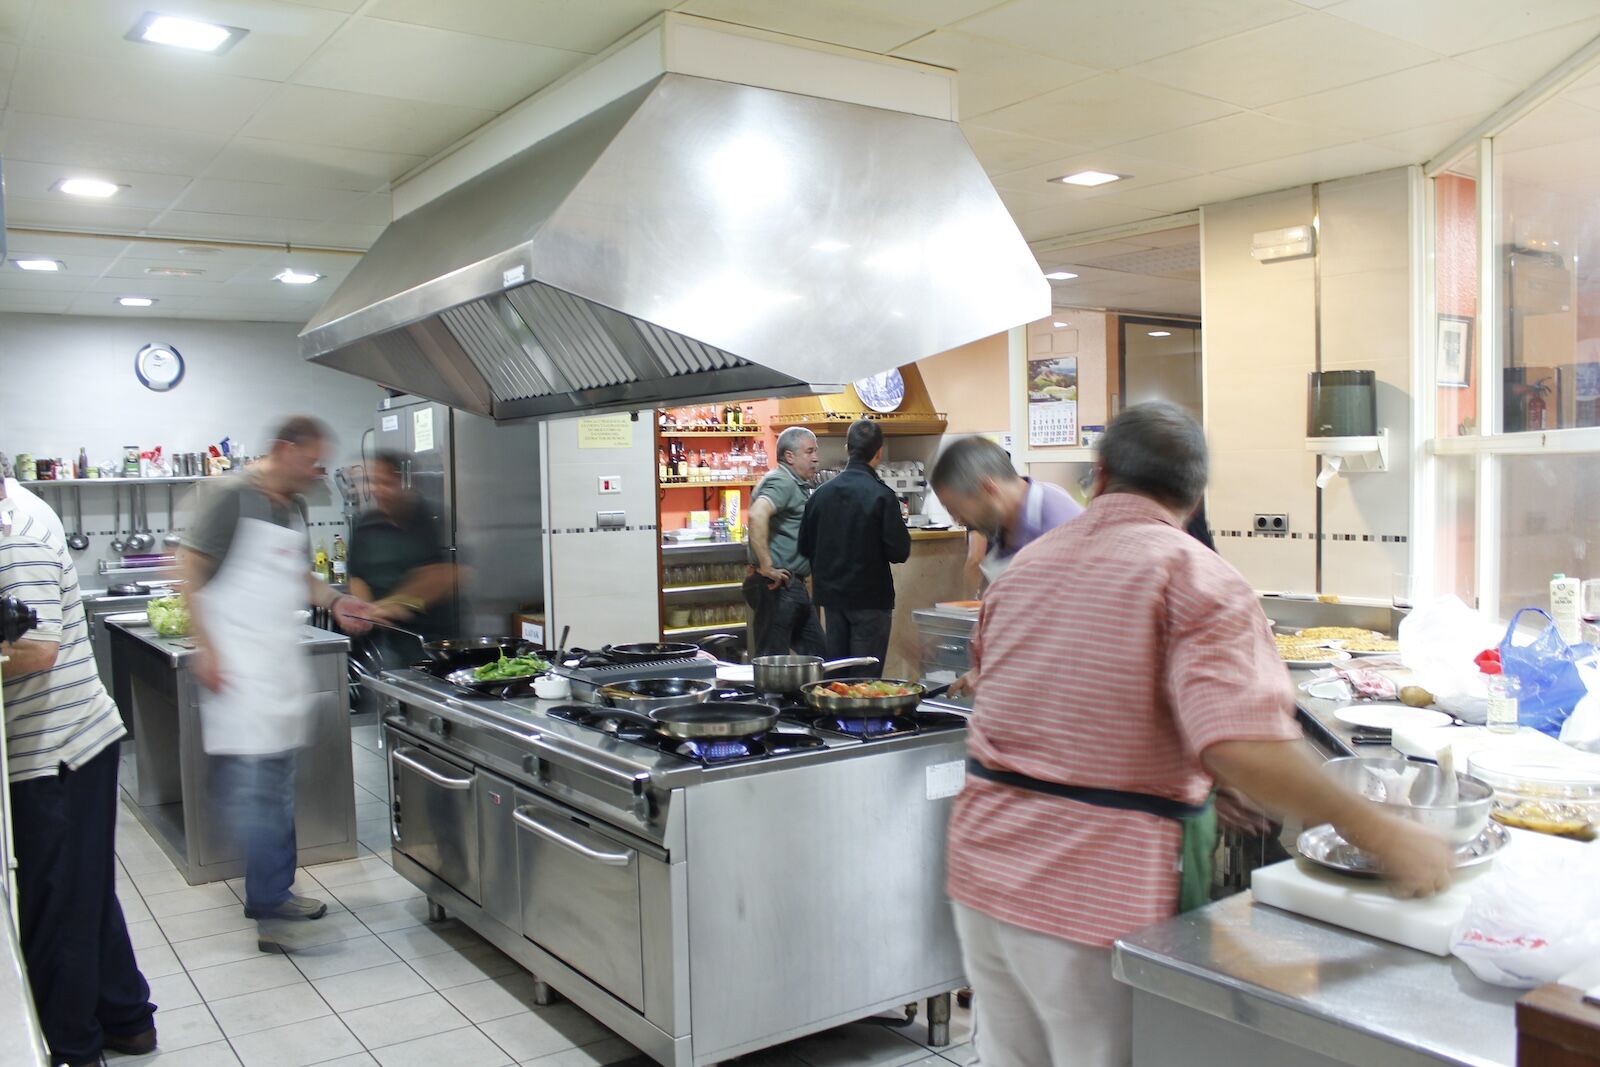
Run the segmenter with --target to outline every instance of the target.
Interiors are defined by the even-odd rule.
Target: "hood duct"
[[[843,384],[1029,321],[1048,311],[1048,289],[1028,249],[954,122],[683,75],[664,74],[392,223],[300,336],[306,358],[498,420],[634,409],[706,399],[836,392]]]

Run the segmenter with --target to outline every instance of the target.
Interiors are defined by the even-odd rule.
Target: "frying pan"
[[[648,713],[624,708],[613,709],[622,717],[653,729],[671,738],[682,740],[703,740],[752,737],[769,731],[779,718],[779,709],[773,705],[751,701],[728,701],[715,703],[694,703],[658,708]]]
[[[806,684],[801,690],[803,697],[812,708],[842,718],[868,718],[912,710],[924,699],[940,695],[948,689],[948,685],[928,689],[920,684],[898,679],[850,679],[848,684],[880,682],[903,687],[910,691],[905,695],[875,697],[841,696],[828,691],[827,686],[832,683],[824,681]]]
[[[605,646],[601,651],[601,655],[609,656],[620,662],[635,662],[667,659],[686,658],[697,655],[700,650],[696,644],[676,642],[656,642],[652,643],[636,643]]]
[[[444,680],[459,688],[483,695],[498,695],[513,687],[531,683],[539,674],[533,674],[501,679],[484,680],[476,678],[477,667],[468,666],[459,668],[445,675]],[[546,656],[539,656],[548,663],[550,659]],[[491,657],[485,662],[492,662],[495,657]],[[530,654],[537,654],[530,649]]]
[[[600,687],[598,694],[600,701],[607,706],[649,715],[659,709],[708,702],[716,686],[712,681],[676,678],[662,678],[618,682]]]
[[[751,658],[754,683],[758,691],[777,694],[798,692],[810,683],[817,682],[833,671],[855,666],[881,666],[877,657],[855,657],[824,661],[821,657],[804,655],[767,655]]]

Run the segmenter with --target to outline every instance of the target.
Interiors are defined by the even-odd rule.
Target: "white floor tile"
[[[404,878],[391,872],[388,876],[344,885],[329,890],[345,907],[353,910],[422,897],[421,890]]]
[[[422,956],[409,961],[412,967],[436,989],[445,989],[468,984],[512,973],[520,969],[518,964],[491,945],[484,944],[462,950]]]
[[[380,860],[373,858],[346,860],[314,866],[306,869],[322,886],[332,889],[351,884],[395,876],[392,867]]]
[[[329,899],[324,888],[309,872],[308,868],[299,868],[296,872],[296,876],[290,888],[292,894],[306,896],[327,900],[332,910],[335,902]],[[239,902],[243,902],[245,898],[244,878],[228,879],[225,884]]]
[[[297,984],[208,1002],[215,1019],[230,1040],[261,1031],[319,1018],[334,1013],[327,1002],[309,985]]]
[[[178,943],[172,947],[187,970],[191,971],[252,958],[260,954],[257,930],[253,928],[233,931]]]
[[[130,882],[126,887],[119,885],[116,892],[118,902],[126,922],[137,922],[149,920],[153,917],[144,900]]]
[[[224,1036],[207,1007],[201,1004],[168,1011],[159,1011],[155,1019],[158,1035],[159,1047],[166,1052],[174,1052],[223,1040]]]
[[[368,932],[353,915],[346,911],[331,911],[319,920],[270,920],[259,924],[263,934],[292,953],[363,936]]]
[[[167,941],[156,921],[151,920],[136,922],[128,922],[126,926],[130,941],[135,950],[163,944]]]
[[[592,1044],[615,1036],[604,1026],[572,1005],[562,1004],[513,1015],[483,1023],[480,1027],[498,1045],[520,1062]]]
[[[362,1046],[340,1019],[333,1015],[266,1030],[234,1039],[231,1043],[245,1067],[303,1067],[361,1053]]]
[[[130,1057],[111,1052],[106,1052],[106,1062],[133,1065],[155,1064],[159,1067],[239,1067],[240,1062],[227,1041],[218,1041],[179,1050],[169,1050],[165,1048],[165,1030],[161,1034],[163,1046],[157,1053],[140,1057]]]
[[[160,918],[230,906],[237,909],[239,901],[224,883],[211,883],[206,885],[187,887],[169,892],[144,895],[144,902],[153,917]]]
[[[294,953],[290,959],[303,975],[312,980],[393,963],[399,960],[393,951],[375,936],[368,934],[345,940],[304,948]]]
[[[250,958],[216,966],[190,970],[189,977],[203,997],[212,1001],[304,983],[306,979],[289,958],[280,954],[258,954]]]
[[[125,853],[119,852],[118,857],[122,862],[124,868],[131,877],[144,873],[154,873],[168,871],[176,873],[176,869],[168,857],[156,846],[152,846],[150,850],[135,850]]]
[[[495,978],[440,990],[444,996],[475,1024],[536,1009],[534,998],[535,977],[524,970],[519,969],[511,973]]]
[[[317,1067],[377,1067],[378,1062],[370,1053],[362,1052],[354,1055],[341,1057],[337,1059],[318,1064]]]
[[[653,1065],[654,1061],[645,1056],[636,1048],[621,1038],[611,1037],[598,1042],[522,1061],[523,1067],[605,1067],[625,1063],[630,1064]]]
[[[201,995],[188,975],[183,972],[169,975],[146,979],[150,990],[149,999],[161,1011],[173,1010],[192,1006],[202,1002]]]
[[[412,959],[444,952],[487,944],[477,933],[454,919],[440,923],[404,928],[379,934],[380,938],[403,959]]]
[[[385,965],[319,979],[313,983],[317,990],[335,1011],[342,1013],[432,992],[431,987],[407,965],[400,961]]]
[[[353,910],[359,920],[375,933],[384,933],[423,925],[428,922],[428,900],[424,897],[417,897],[402,901]]]
[[[189,887],[182,875],[169,864],[162,868],[141,870],[136,872],[129,868],[129,877],[140,893],[145,896],[180,890]]]
[[[170,946],[164,943],[135,950],[136,961],[141,972],[147,980],[183,972],[184,967]]]
[[[340,1016],[369,1051],[450,1030],[469,1026],[469,1022],[438,993],[431,993],[344,1013]]]
[[[939,1055],[947,1061],[966,1067],[966,1065],[978,1063],[976,1047],[970,1044],[960,1044],[948,1046],[938,1051]]]
[[[514,1062],[485,1035],[475,1028],[466,1028],[437,1034],[407,1042],[376,1049],[374,1055],[382,1067],[436,1067],[440,1064],[470,1064],[474,1067],[506,1067]]]
[[[170,943],[176,944],[198,938],[247,929],[254,929],[256,921],[245,916],[241,905],[236,901],[226,906],[164,917],[155,920]]]

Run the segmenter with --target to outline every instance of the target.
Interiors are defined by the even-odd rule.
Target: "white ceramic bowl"
[[[570,699],[572,693],[570,680],[564,677],[552,675],[545,675],[534,680],[534,690],[537,697],[541,699],[552,700],[561,700]]]

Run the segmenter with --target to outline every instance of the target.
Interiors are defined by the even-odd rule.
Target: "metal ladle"
[[[110,543],[111,549],[119,555],[124,553],[127,547],[126,542],[120,537],[120,486],[114,486],[114,510],[113,539]]]
[[[176,547],[182,540],[175,528],[174,511],[174,487],[169,483],[168,488],[168,532],[163,538],[163,544],[168,547]]]
[[[76,529],[67,539],[67,544],[72,551],[83,551],[89,546],[89,540],[83,530],[83,518],[81,488],[74,488]]]

